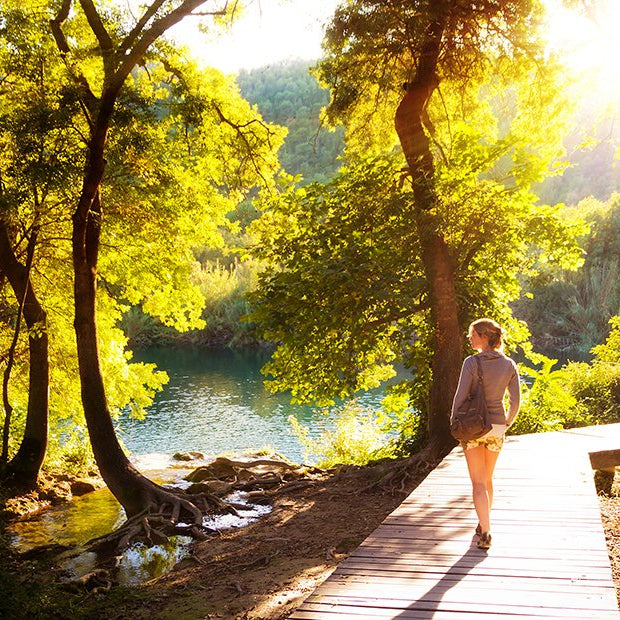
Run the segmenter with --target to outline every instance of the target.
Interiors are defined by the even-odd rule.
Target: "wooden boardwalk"
[[[457,447],[290,617],[297,620],[382,618],[387,619],[507,619],[542,618],[620,619],[588,452],[620,447],[620,424],[574,430],[508,438],[498,461],[492,522],[493,544],[488,552],[477,549],[474,531],[477,521],[470,497],[470,484],[462,451]]]

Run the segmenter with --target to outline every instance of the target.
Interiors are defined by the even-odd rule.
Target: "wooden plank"
[[[588,610],[585,616],[583,610],[579,610],[574,613],[560,608],[544,610],[533,608],[524,616],[522,608],[512,611],[508,607],[501,611],[490,611],[479,606],[468,609],[457,606],[448,605],[443,609],[438,609],[437,606],[420,604],[415,608],[404,609],[385,606],[375,607],[366,605],[362,606],[349,604],[333,603],[326,601],[321,603],[309,602],[288,617],[292,620],[318,620],[336,618],[340,620],[360,620],[366,618],[372,618],[410,620],[430,619],[435,620],[523,620],[526,616],[540,620],[556,620],[560,618],[573,618],[581,620],[609,620],[609,611],[602,611]]]
[[[534,570],[529,559],[501,558],[494,562],[490,560],[486,561],[483,566],[473,563],[455,562],[451,556],[444,557],[422,558],[413,561],[409,559],[395,561],[390,559],[375,556],[370,558],[361,557],[357,555],[345,561],[338,567],[337,572],[351,572],[357,574],[369,574],[383,572],[387,573],[410,572],[415,573],[424,572],[446,574],[482,574],[515,576],[522,575],[529,578],[540,579],[569,578],[575,580],[594,580],[608,582],[608,571],[604,563],[598,565],[594,564],[562,563],[559,567],[557,560],[548,560],[544,562],[538,559]]]
[[[411,593],[417,590],[422,592],[433,589],[433,591],[449,590],[454,588],[485,591],[490,588],[501,590],[502,600],[506,600],[508,593],[516,592],[525,594],[538,593],[544,594],[559,593],[566,597],[586,595],[596,597],[604,597],[615,589],[607,582],[583,582],[575,583],[571,578],[543,579],[529,578],[521,576],[507,575],[492,576],[487,574],[463,573],[445,573],[438,584],[437,574],[427,573],[402,573],[395,575],[387,575],[376,572],[365,574],[339,572],[330,579],[330,584],[336,592],[343,588],[348,596],[356,590],[350,584],[361,585],[360,591],[364,590],[363,586],[378,586],[382,592],[399,591],[404,587]],[[323,593],[328,592],[326,588]]]
[[[547,607],[539,606],[534,602],[525,600],[516,605],[508,603],[488,604],[483,596],[473,600],[422,600],[409,602],[384,596],[380,598],[362,597],[336,597],[325,594],[319,601],[312,597],[307,602],[322,605],[324,610],[329,606],[338,606],[344,611],[350,606],[370,608],[376,607],[383,610],[389,610],[393,614],[378,615],[383,618],[401,618],[404,611],[436,611],[451,612],[459,614],[467,613],[469,618],[479,620],[486,620],[487,614],[512,614],[536,618],[540,617],[571,618],[582,620],[597,618],[608,620],[616,617],[610,608],[592,608],[587,600],[583,601],[584,606],[576,608],[567,606],[559,602],[555,605]],[[297,617],[293,614],[290,618]]]
[[[588,451],[620,444],[620,425],[508,439],[498,464],[493,515],[493,545],[487,553],[476,548],[473,530],[477,522],[472,506],[470,484],[462,451],[455,449],[381,525],[331,575],[289,618],[307,619],[400,618],[466,619],[521,618],[620,618],[593,480]]]
[[[604,450],[590,453],[590,461],[593,469],[612,469],[620,465],[620,449],[613,450]]]

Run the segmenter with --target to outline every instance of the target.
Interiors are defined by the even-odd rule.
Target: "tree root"
[[[177,534],[189,536],[198,539],[205,539],[213,530],[202,525],[202,512],[193,502],[164,491],[164,500],[159,504],[152,500],[148,507],[139,513],[127,519],[121,527],[107,535],[91,540],[87,545],[89,549],[103,556],[115,555],[123,551],[133,543],[140,542],[148,546],[168,544],[170,535]],[[186,525],[178,523],[183,509],[187,515],[192,517],[192,521]]]
[[[424,478],[436,467],[443,457],[433,456],[431,452],[427,450],[422,451],[408,458],[395,462],[384,463],[375,467],[375,478],[370,484],[363,488],[361,492],[377,490],[386,491],[396,495],[405,493]]]
[[[208,465],[196,469],[186,479],[199,481],[186,491],[171,487],[164,488],[148,482],[143,489],[147,505],[142,511],[133,515],[119,528],[111,533],[89,541],[88,548],[104,556],[118,554],[134,543],[139,542],[149,546],[167,544],[171,535],[185,535],[201,541],[217,532],[203,525],[203,515],[228,514],[239,516],[239,511],[246,508],[246,504],[226,499],[226,496],[239,491],[247,493],[250,501],[268,503],[276,494],[310,486],[323,471],[316,468],[295,465],[275,459],[259,459],[246,462],[220,457]],[[216,491],[210,490],[209,483],[217,483]]]

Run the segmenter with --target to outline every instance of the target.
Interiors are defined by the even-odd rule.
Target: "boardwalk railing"
[[[481,619],[568,618],[613,620],[620,618],[588,453],[620,448],[620,424],[581,429],[508,438],[498,461],[492,519],[493,544],[489,552],[477,549],[474,531],[477,521],[471,500],[470,484],[462,451],[457,447],[315,592],[289,617],[297,620],[382,618],[387,619]]]

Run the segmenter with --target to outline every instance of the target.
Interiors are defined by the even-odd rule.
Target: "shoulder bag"
[[[450,429],[453,437],[459,441],[468,441],[478,439],[490,431],[493,426],[489,419],[487,407],[482,384],[483,375],[480,361],[477,355],[476,356],[478,381],[472,387],[468,398],[455,413]]]

